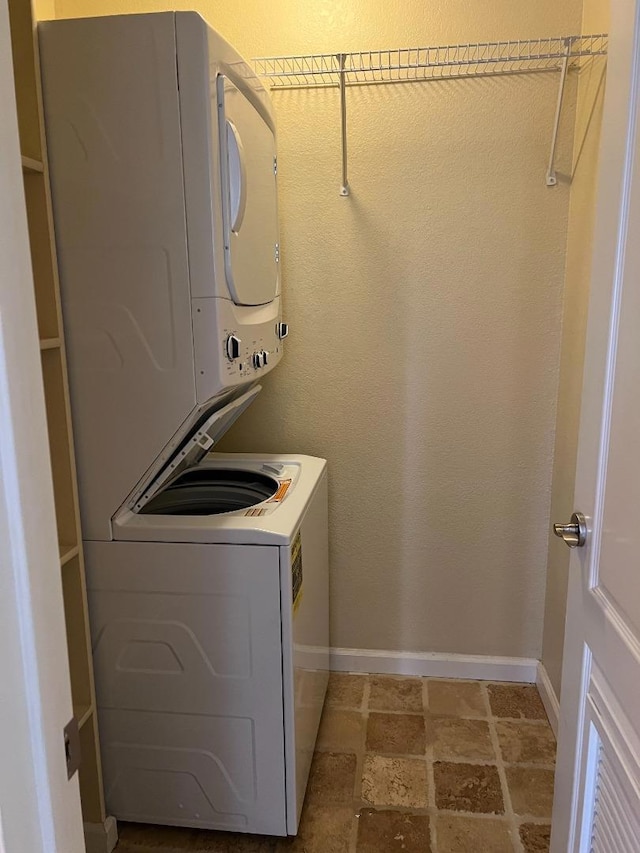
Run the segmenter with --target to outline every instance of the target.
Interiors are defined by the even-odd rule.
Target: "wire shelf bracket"
[[[346,197],[350,195],[348,179],[347,133],[346,92],[346,73],[345,66],[347,54],[339,54],[337,57],[340,68],[339,84],[340,89],[341,129],[342,167],[342,181],[340,191],[341,197]]]
[[[567,38],[565,46],[565,54],[562,61],[560,69],[560,78],[558,96],[552,134],[551,150],[550,155],[546,178],[546,183],[549,188],[557,185],[557,177],[555,169],[555,158],[562,107],[567,74],[571,52],[571,40]]]
[[[578,70],[593,57],[606,56],[608,48],[608,34],[594,34],[511,41],[463,44],[435,47],[405,48],[347,53],[268,57],[253,59],[253,65],[257,73],[270,89],[338,88],[340,95],[342,167],[341,197],[349,196],[347,145],[347,117],[346,88],[355,85],[413,83],[456,78],[544,72],[560,72],[560,78],[546,183],[550,187],[556,186],[555,156],[567,75],[570,70]]]

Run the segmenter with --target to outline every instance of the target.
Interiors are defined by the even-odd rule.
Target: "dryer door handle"
[[[230,228],[234,233],[238,233],[245,215],[246,203],[246,169],[244,148],[238,132],[233,122],[228,119],[226,121],[227,135],[227,172],[229,184],[230,218]]]

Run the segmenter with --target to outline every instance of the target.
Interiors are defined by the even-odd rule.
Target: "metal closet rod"
[[[257,58],[252,61],[256,71],[271,89],[339,87],[340,96],[342,172],[341,196],[348,196],[346,87],[353,85],[364,85],[423,82],[470,77],[560,71],[560,82],[553,128],[551,150],[546,179],[547,186],[556,186],[555,155],[566,79],[569,68],[580,68],[583,62],[593,57],[606,55],[608,47],[608,34],[595,34],[554,37],[542,39],[460,44],[434,47],[422,47],[330,54],[316,54]]]

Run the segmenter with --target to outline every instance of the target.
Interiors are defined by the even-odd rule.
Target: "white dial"
[[[225,347],[227,356],[231,362],[240,357],[240,347],[241,341],[235,334],[230,334],[227,338]]]

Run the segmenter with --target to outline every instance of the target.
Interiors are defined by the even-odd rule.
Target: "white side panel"
[[[195,389],[174,22],[173,13],[52,21],[40,25],[44,99],[58,249],[84,534],[91,538],[110,538],[109,519],[195,406]]]
[[[104,543],[88,542],[85,547],[106,795],[109,810],[120,819],[284,835],[287,829],[285,820],[279,572],[278,548],[248,546]]]
[[[224,258],[220,196],[220,172],[216,106],[210,99],[210,74],[208,50],[208,28],[199,14],[192,12],[176,13],[176,39],[182,133],[183,161],[187,225],[190,233],[189,248],[190,271],[193,297],[202,298],[220,296],[229,298],[224,279]]]
[[[282,573],[283,653],[287,791],[287,832],[292,835],[297,833],[329,675],[329,577],[328,554],[328,495],[326,471],[320,480],[302,521],[300,532],[301,552],[296,566],[296,537],[291,546],[282,549]],[[298,581],[299,589],[295,603],[293,599],[293,575],[301,573]]]

